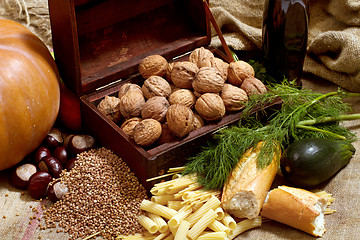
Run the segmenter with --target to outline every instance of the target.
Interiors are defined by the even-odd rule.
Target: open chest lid
[[[138,72],[138,63],[148,55],[158,54],[168,59],[178,56],[201,46],[209,45],[211,38],[209,21],[205,12],[203,0],[76,0],[49,0],[49,8],[55,58],[62,78],[66,85],[79,96],[93,92],[98,88],[127,77]]]

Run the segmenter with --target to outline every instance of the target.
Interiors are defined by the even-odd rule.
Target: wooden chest
[[[124,160],[134,172],[144,186],[149,190],[155,182],[146,182],[146,179],[166,173],[169,167],[183,166],[189,156],[196,154],[214,132],[223,127],[237,122],[242,113],[227,114],[221,121],[208,123],[206,126],[192,132],[186,138],[149,148],[143,148],[139,146],[122,131],[119,126],[110,120],[95,107],[106,96],[116,95],[122,85],[129,82],[140,84],[145,80],[138,74],[138,63],[147,56],[155,54],[163,55],[170,63],[174,58],[179,57],[200,46],[208,46],[211,40],[209,19],[207,18],[202,0],[53,0],[49,0],[49,6],[55,58],[62,78],[66,85],[80,97],[83,127],[97,138],[101,145],[112,150]]]

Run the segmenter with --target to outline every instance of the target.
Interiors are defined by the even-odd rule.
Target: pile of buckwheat
[[[140,213],[140,205],[142,200],[147,198],[145,190],[129,167],[116,155],[111,151],[105,148],[100,148],[84,152],[79,155],[74,167],[70,171],[61,173],[60,180],[68,186],[69,191],[63,198],[52,205],[44,211],[44,217],[47,228],[52,228],[59,227],[69,234],[71,239],[82,238],[100,232],[102,237],[108,239],[113,239],[120,235],[126,235],[138,233],[142,232],[142,227],[138,222],[137,217]]]

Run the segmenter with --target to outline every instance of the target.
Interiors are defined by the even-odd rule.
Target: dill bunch
[[[221,189],[226,182],[232,170],[238,163],[240,157],[244,154],[246,150],[254,146],[261,141],[264,142],[258,158],[257,167],[262,168],[269,165],[279,143],[283,151],[295,140],[312,137],[336,139],[344,139],[350,141],[355,141],[355,136],[345,128],[339,125],[339,121],[345,119],[353,119],[360,118],[359,115],[349,117],[343,114],[348,113],[351,109],[349,105],[343,102],[343,98],[347,97],[351,94],[340,91],[324,94],[318,93],[305,89],[299,89],[291,83],[285,81],[280,84],[273,83],[269,85],[269,91],[261,95],[254,95],[250,96],[245,108],[237,125],[226,127],[217,132],[207,146],[202,147],[200,153],[188,159],[183,174],[197,173],[198,180],[205,188],[212,189]],[[265,111],[266,107],[277,98],[280,97],[283,101],[281,109],[273,109],[271,113]],[[261,109],[254,114],[251,114],[254,109]],[[262,117],[266,114],[266,118]]]

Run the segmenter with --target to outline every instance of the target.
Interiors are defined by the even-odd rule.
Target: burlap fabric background
[[[334,90],[339,86],[355,91],[360,91],[360,2],[356,0],[315,0],[310,2],[310,18],[311,16],[308,50],[304,68],[305,72],[315,76],[311,79],[303,79],[303,86],[317,91],[326,92]],[[360,169],[360,141],[356,141],[354,145],[357,151],[348,165],[341,171],[327,184],[321,188],[332,194],[337,199],[332,206],[337,212],[325,217],[327,231],[322,239],[336,240],[347,239],[351,240],[360,239],[360,177],[358,173]],[[31,199],[27,194],[12,187],[8,183],[8,172],[4,171],[0,173],[0,240],[25,239],[47,239],[56,240],[67,239],[67,235],[56,230],[39,230],[39,221],[33,217],[41,219],[43,203]],[[213,0],[211,4],[212,11],[224,33],[227,43],[232,47],[238,50],[253,50],[261,48],[261,29],[264,0]],[[0,18],[8,18],[20,22],[25,25],[36,34],[51,48],[51,34],[46,0],[0,0]],[[265,222],[262,227],[247,232],[236,239],[313,239],[315,238],[297,230],[275,222]],[[343,122],[343,124],[360,137],[360,121]],[[360,98],[351,101],[355,112],[360,113]],[[221,41],[214,35],[211,45],[219,46]],[[282,179],[278,177],[275,184],[280,184]]]

